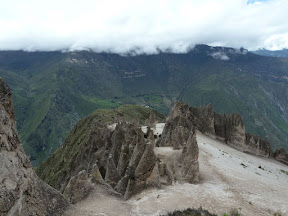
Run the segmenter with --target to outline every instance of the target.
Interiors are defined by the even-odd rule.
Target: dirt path
[[[160,189],[147,190],[127,201],[117,198],[106,193],[101,188],[85,200],[75,205],[71,210],[67,211],[66,215],[72,216],[81,215],[85,216],[116,215],[155,215],[163,214],[176,209],[185,209],[190,207],[197,208],[201,206],[213,213],[221,215],[233,208],[239,208],[244,216],[265,216],[272,215],[277,211],[281,211],[283,215],[288,215],[288,175],[280,170],[288,171],[288,167],[271,159],[260,158],[240,152],[218,141],[200,134],[197,134],[197,140],[200,150],[199,154],[200,174],[201,181],[197,184],[186,184],[175,183],[174,185]],[[172,148],[167,147],[167,149],[161,149],[161,151],[171,155]]]

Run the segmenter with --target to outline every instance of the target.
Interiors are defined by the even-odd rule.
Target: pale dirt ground
[[[240,152],[218,141],[198,133],[197,138],[199,147],[200,181],[198,184],[179,183],[159,189],[153,189],[147,190],[127,201],[115,197],[107,194],[100,188],[84,200],[71,207],[71,209],[66,212],[65,216],[97,216],[140,215],[138,216],[164,214],[175,209],[180,210],[185,209],[190,207],[197,208],[201,207],[219,215],[234,208],[239,208],[242,214],[246,216],[264,216],[273,215],[276,211],[280,211],[283,216],[288,215],[288,175],[280,170],[288,171],[288,166],[282,164],[272,159],[268,159],[254,156]],[[157,152],[172,154],[172,148],[165,148],[157,149]]]

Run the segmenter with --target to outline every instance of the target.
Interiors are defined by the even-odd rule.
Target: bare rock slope
[[[34,172],[28,158],[27,157],[24,152],[16,129],[16,124],[11,91],[5,82],[0,77],[0,215],[37,215],[41,216],[48,215],[61,215],[68,204],[63,195],[39,179]]]

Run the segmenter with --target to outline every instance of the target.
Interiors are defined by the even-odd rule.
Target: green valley
[[[95,53],[86,51],[72,52],[38,52],[4,51],[0,52],[0,74],[12,88],[14,99],[18,128],[24,148],[30,159],[35,165],[44,160],[54,152],[61,145],[78,120],[88,115],[96,109],[117,108],[124,104],[137,104],[141,106],[153,108],[166,116],[175,100],[187,102],[191,106],[201,106],[211,103],[216,112],[225,113],[239,112],[244,119],[247,132],[256,133],[269,140],[274,148],[284,147],[288,150],[288,59],[260,56],[249,52],[227,48],[198,45],[192,50],[183,54],[163,53],[148,55],[122,55],[107,53]],[[219,56],[227,56],[226,60],[219,58]]]

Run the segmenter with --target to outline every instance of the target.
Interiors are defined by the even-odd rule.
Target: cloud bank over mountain
[[[41,50],[76,50],[91,49],[95,51],[103,51],[123,53],[133,50],[137,53],[154,53],[160,50],[169,50],[173,52],[184,52],[195,44],[202,44],[228,46],[238,48],[242,46],[251,50],[262,48],[272,50],[288,48],[288,0],[268,0],[264,1],[246,0],[196,0],[140,0],[136,1],[128,0],[84,0],[80,1],[72,0],[55,1],[15,0],[8,1],[0,0],[0,50],[15,50],[22,49],[30,51]]]

